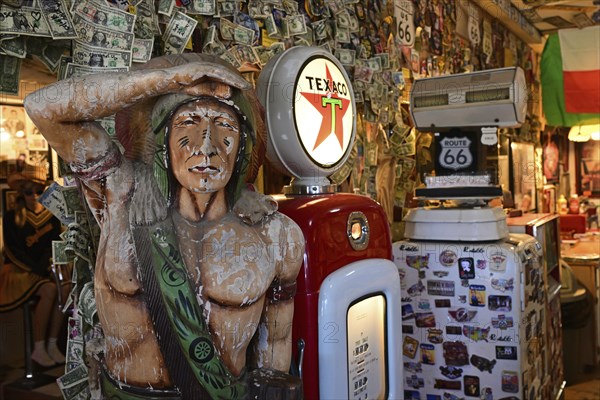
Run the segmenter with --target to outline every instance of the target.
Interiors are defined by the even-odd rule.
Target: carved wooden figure
[[[102,229],[94,278],[96,302],[105,338],[103,389],[105,397],[134,398],[242,398],[270,392],[265,377],[271,376],[274,388],[280,386],[281,377],[276,371],[288,372],[291,359],[291,329],[295,283],[304,252],[304,238],[296,223],[277,211],[274,200],[246,189],[246,183],[254,181],[264,153],[265,133],[262,111],[251,86],[236,70],[211,56],[188,53],[155,58],[136,71],[95,75],[59,81],[28,96],[24,101],[28,114],[52,146],[82,180],[86,199]],[[96,120],[116,114],[117,134],[126,151],[124,155]],[[286,389],[290,398],[301,396],[301,388],[293,378]]]

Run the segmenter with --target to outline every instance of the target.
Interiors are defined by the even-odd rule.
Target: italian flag
[[[570,126],[595,123],[600,122],[600,26],[594,26],[581,29],[570,29],[562,30],[549,36],[545,45],[541,62],[542,100],[544,113],[548,124],[552,126]]]

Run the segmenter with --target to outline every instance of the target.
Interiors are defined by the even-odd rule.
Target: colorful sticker
[[[467,279],[461,279],[461,286],[467,288],[469,287],[470,283],[471,282]]]
[[[509,296],[505,296],[491,295],[487,298],[489,303],[488,306],[489,310],[493,311],[497,311],[510,312],[512,309],[512,298]]]
[[[404,370],[409,372],[418,373],[422,373],[422,364],[419,362],[404,362]]]
[[[414,332],[414,327],[411,325],[402,325],[402,333],[405,334],[413,334]]]
[[[415,317],[414,311],[411,304],[404,304],[401,306],[402,314],[402,320],[404,321]]]
[[[427,338],[430,342],[435,344],[439,344],[443,342],[443,330],[441,329],[430,328],[426,331],[428,332],[427,337]]]
[[[457,326],[447,325],[446,328],[446,334],[449,335],[453,335],[462,337],[462,328],[461,326]]]
[[[491,281],[491,286],[495,289],[503,292],[510,291],[512,292],[514,288],[514,280],[513,278],[507,279],[503,279],[493,278]]]
[[[424,387],[424,379],[419,377],[418,376],[413,374],[413,375],[408,376],[405,378],[407,386],[408,386],[414,389],[418,389]]]
[[[482,341],[488,341],[489,331],[490,333],[490,328],[483,328],[467,325],[463,325],[463,335],[475,342]]]
[[[406,258],[406,264],[410,267],[415,268],[413,269],[419,270],[422,268],[428,268],[429,254],[425,255],[407,255]]]
[[[510,393],[519,393],[519,385],[518,374],[514,371],[502,371],[502,391]]]
[[[415,390],[404,390],[404,399],[407,400],[421,400],[420,393],[419,391]]]
[[[485,270],[487,266],[487,261],[485,260],[480,259],[476,261],[476,268],[481,270]]]
[[[458,258],[458,265],[459,275],[460,279],[471,279],[475,278],[474,259],[471,257],[464,258]]]
[[[459,295],[458,298],[459,303],[464,304],[466,304],[467,300],[467,296],[465,295]]]
[[[446,377],[450,379],[456,379],[462,376],[463,370],[462,368],[459,368],[455,366],[440,366],[439,368],[442,374]]]
[[[443,278],[449,275],[449,271],[443,271],[439,270],[441,271],[435,271],[434,270],[433,275],[439,278]]]
[[[443,355],[446,365],[451,366],[462,366],[469,364],[468,358],[469,359],[467,347],[462,341],[449,341],[443,343]]]
[[[417,307],[420,309],[425,310],[431,310],[431,306],[429,300],[430,299],[419,299]]]
[[[427,394],[426,396],[426,400],[442,400],[442,397],[439,395]],[[446,395],[444,398],[446,399]]]
[[[494,400],[492,388],[486,387],[481,390],[480,400]]]
[[[421,360],[422,364],[435,365],[435,347],[430,344],[422,343],[420,344],[421,356]]]
[[[489,371],[487,372],[492,373],[492,370],[496,363],[496,360],[490,360],[486,358],[473,354],[470,359],[470,363],[482,372]]]
[[[491,271],[498,272],[504,272],[506,269],[506,256],[499,252],[491,255],[489,268]]]
[[[451,303],[450,299],[435,299],[434,302],[436,308],[447,308],[451,307]]]
[[[491,320],[492,327],[496,328],[497,329],[503,330],[514,327],[514,322],[512,317],[508,317],[503,314],[501,314],[497,316],[499,317],[493,317]]]
[[[412,359],[414,359],[415,358],[419,343],[417,340],[409,336],[404,336],[403,345],[403,354],[408,357]]]
[[[452,319],[453,319],[457,322],[468,322],[472,321],[477,314],[477,310],[469,310],[463,307],[462,307],[455,310],[449,310],[448,313]]]
[[[495,346],[496,355],[496,359],[513,360],[517,360],[517,347],[511,346]]]
[[[455,284],[453,281],[439,280],[427,280],[427,293],[430,295],[446,296],[453,297],[455,294]]]
[[[435,315],[431,312],[426,312],[422,313],[416,312],[418,313],[415,313],[416,322],[416,326],[420,328],[429,328],[434,327],[436,326]]]
[[[476,376],[466,375],[464,377],[464,391],[465,395],[473,397],[478,397],[480,394],[480,384],[479,377]]]
[[[445,250],[440,253],[439,260],[440,264],[446,267],[451,267],[456,262],[457,258],[457,256],[455,252],[451,250]]]
[[[435,379],[434,388],[439,389],[457,390],[461,390],[461,382],[459,381],[452,381],[437,379]]]
[[[408,292],[409,296],[413,296],[412,297],[419,295],[425,291],[425,287],[420,279],[418,282],[410,287],[407,292]]]
[[[485,297],[486,287],[483,285],[469,285],[469,304],[472,306],[481,307],[485,307]]]

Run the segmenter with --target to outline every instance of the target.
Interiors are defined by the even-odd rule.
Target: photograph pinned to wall
[[[579,162],[576,167],[577,173],[577,193],[583,195],[596,198],[600,198],[600,140],[591,140],[581,143],[576,143],[576,151]]]
[[[15,207],[18,194],[17,191],[7,188],[3,188],[2,191],[2,215],[3,215],[8,211],[13,210]]]
[[[26,163],[33,165],[47,164],[49,147],[47,142],[27,115],[24,108],[19,105],[0,105],[0,182],[5,181],[10,174],[18,171]]]
[[[543,142],[543,172],[547,184],[556,184],[559,180],[560,170],[559,166],[561,161],[560,156],[560,136],[557,130],[545,132]]]
[[[511,147],[512,169],[511,167],[512,185],[512,190],[514,198],[515,207],[525,212],[536,210],[536,179],[535,148],[532,143],[512,142]]]

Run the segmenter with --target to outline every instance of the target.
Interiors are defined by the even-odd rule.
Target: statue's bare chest
[[[244,224],[235,217],[226,217],[215,223],[206,222],[198,224],[176,223],[175,228],[183,260],[199,295],[207,300],[223,305],[238,307],[252,304],[262,297],[275,277],[275,263],[269,252],[268,242],[261,234],[251,227]]]

